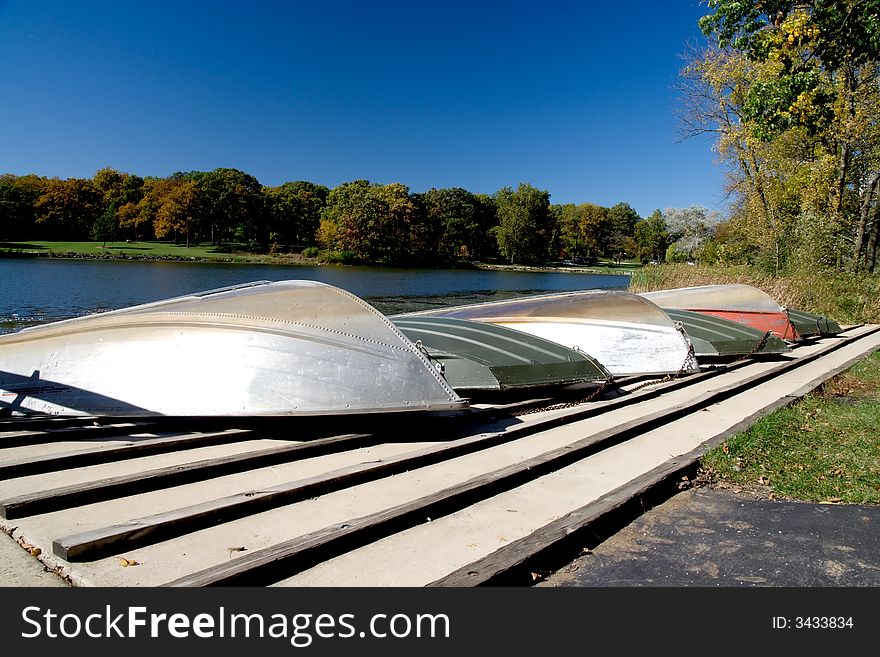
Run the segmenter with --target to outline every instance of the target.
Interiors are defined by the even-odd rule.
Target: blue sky
[[[79,2],[44,0],[0,0],[0,173],[87,178],[105,166],[144,176],[229,166],[251,173],[265,186],[303,179],[333,187],[351,179],[405,183],[415,193],[435,187],[457,187],[488,194],[523,181],[550,192],[552,203],[629,203],[644,217],[656,208],[699,205],[723,210],[723,177],[706,139],[678,141],[675,84],[686,42],[701,38],[695,21],[709,11],[697,0],[636,1],[627,3],[548,0],[539,3],[434,1],[316,2],[225,1]]]

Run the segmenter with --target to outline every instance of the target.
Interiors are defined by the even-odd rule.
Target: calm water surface
[[[0,333],[16,330],[30,325],[128,306],[252,281],[302,279],[315,280],[342,288],[366,300],[386,314],[544,292],[590,289],[625,289],[630,281],[628,275],[599,275],[568,273],[501,272],[477,270],[444,270],[325,266],[315,267],[198,263],[31,259],[0,259]]]

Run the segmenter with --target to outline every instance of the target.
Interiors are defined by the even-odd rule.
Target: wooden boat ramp
[[[672,494],[683,476],[690,476],[702,452],[772,411],[789,403],[880,347],[880,326],[863,325],[805,342],[785,353],[702,366],[697,373],[616,379],[606,386],[563,396],[524,399],[504,404],[474,404],[462,411],[323,417],[252,418],[90,417],[45,419],[11,418],[0,421],[0,527],[44,564],[75,586],[121,587],[239,585],[282,586],[471,586],[502,583],[530,585],[536,572],[563,564],[639,513],[657,496]]]

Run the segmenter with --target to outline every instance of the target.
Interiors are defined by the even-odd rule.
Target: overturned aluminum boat
[[[313,281],[294,280],[277,282],[261,281],[43,325],[0,336],[0,408],[6,413],[65,415],[152,416],[276,416],[448,410],[465,408],[468,404],[456,394],[428,360],[387,318],[361,299],[339,288]]]
[[[751,286],[742,284],[719,284],[680,288],[640,293],[640,296],[666,309],[686,310],[719,317],[750,326],[762,332],[770,331],[783,340],[795,341],[801,337],[781,306],[771,297],[763,291]]]
[[[784,341],[774,335],[755,329],[750,326],[728,320],[712,315],[683,310],[664,308],[664,312],[673,320],[682,324],[693,345],[695,354],[698,360],[712,359],[716,361],[740,357],[746,355],[771,355],[787,353],[792,351],[791,347]]]
[[[811,338],[836,335],[842,332],[842,329],[838,323],[828,317],[796,309],[787,308],[786,313],[798,332],[802,338]]]
[[[391,316],[390,320],[413,342],[424,349],[429,358],[439,364],[449,385],[460,394],[472,395],[482,392],[529,390],[536,388],[562,387],[593,383],[604,383],[612,376],[599,362],[586,354],[530,334],[503,326],[462,319],[442,317]]]
[[[681,326],[672,321],[657,305],[632,293],[620,291],[589,290],[543,295],[412,313],[402,316],[447,317],[471,320],[504,326],[537,336],[586,353],[599,362],[614,376],[646,375],[696,372],[700,368],[691,351],[691,345]]]

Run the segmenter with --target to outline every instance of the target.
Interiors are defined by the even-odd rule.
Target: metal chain
[[[513,413],[514,416],[519,416],[532,414],[542,412],[575,407],[591,401],[607,389],[616,383],[613,377],[609,376],[604,382],[589,395],[581,399],[570,402],[553,404],[545,406],[541,406],[523,410]]]
[[[781,308],[786,317],[787,323],[785,331],[783,335],[781,336],[783,340],[786,340],[790,329],[792,330],[792,337],[790,341],[794,341],[794,337],[797,332],[796,328],[790,317],[789,308],[786,306],[781,307]]]
[[[747,354],[743,356],[740,360],[752,357],[763,349],[766,345],[768,340],[773,331],[767,330],[754,348]]]
[[[648,381],[633,388],[629,392],[631,393],[647,387],[672,381],[684,375],[688,371],[689,367],[695,358],[695,354],[693,344],[689,344],[689,346],[687,354],[682,365],[677,372],[673,374],[671,373],[662,378],[651,381]]]

